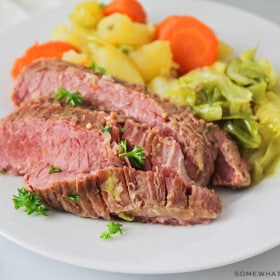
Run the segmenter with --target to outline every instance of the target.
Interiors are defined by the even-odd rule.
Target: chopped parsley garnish
[[[119,155],[120,156],[126,156],[129,160],[131,164],[135,169],[139,169],[144,163],[145,158],[144,149],[143,147],[139,147],[138,145],[135,145],[133,149],[131,151],[127,151],[127,144],[126,140],[124,140],[119,143],[120,147],[121,145],[122,151]]]
[[[111,129],[109,125],[108,124],[104,126],[100,126],[100,128],[102,132],[106,132],[111,133]]]
[[[120,133],[121,135],[125,133],[125,128],[123,127],[120,128]]]
[[[73,195],[68,195],[69,200],[75,203],[79,201],[80,197],[79,194],[71,194]]]
[[[13,194],[13,198],[14,208],[16,209],[25,208],[25,213],[29,215],[33,213],[38,216],[39,215],[43,215],[47,216],[49,210],[47,206],[43,205],[40,198],[37,194],[27,190],[23,188],[19,188],[21,189],[18,189],[18,196],[14,195]]]
[[[87,68],[90,69],[94,71],[98,72],[102,74],[105,74],[106,73],[106,69],[100,66],[99,66],[94,62],[93,61],[92,65],[91,65]]]
[[[122,44],[118,46],[118,48],[121,52],[125,53],[129,53],[129,52],[134,50],[134,47],[130,45],[124,44]]]
[[[58,167],[52,166],[50,166],[49,170],[49,174],[60,172],[62,170]]]
[[[59,91],[58,92],[54,92],[53,94],[55,98],[55,100],[59,102],[64,99],[67,104],[69,104],[74,107],[78,105],[83,103],[83,99],[78,91],[72,93],[68,91],[64,88],[63,87],[59,87]]]
[[[1,171],[0,169],[0,174],[4,175],[8,172],[4,169],[2,169]]]
[[[111,239],[115,234],[120,233],[122,236],[123,231],[122,230],[122,224],[114,222],[115,221],[109,221],[107,225],[107,230],[103,232],[100,236],[101,239],[106,240]]]
[[[211,131],[211,127],[207,125],[205,127],[205,131],[206,133],[210,133]]]

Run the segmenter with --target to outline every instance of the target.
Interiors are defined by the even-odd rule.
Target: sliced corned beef
[[[225,131],[214,125],[210,125],[209,130],[209,138],[213,140],[213,143],[217,143],[219,147],[219,151],[218,156],[216,161],[216,165],[212,180],[212,186],[230,186],[233,188],[237,188],[246,187],[250,185],[251,180],[249,171],[250,167],[247,161],[243,160],[241,156],[237,146],[229,137],[229,136]]]
[[[120,153],[119,140],[119,129],[115,123],[114,113],[109,114],[99,111],[93,111],[89,109],[67,106],[62,105],[44,98],[40,98],[22,104],[17,110],[1,120],[0,127],[0,170],[6,170],[16,174],[24,174],[28,171],[35,165],[42,162],[66,170],[77,170],[81,172],[87,172],[108,166],[124,166],[124,160],[117,155]],[[107,123],[113,129],[111,134],[102,132],[99,126],[105,126]]]
[[[128,152],[137,145],[144,148],[145,160],[141,169],[164,172],[164,176],[180,176],[182,180],[189,181],[181,148],[173,138],[161,136],[158,130],[147,127],[147,125],[138,123],[124,116],[94,110],[86,105],[73,108],[69,105],[61,104],[48,97],[41,97],[24,103],[14,112],[5,118],[0,126],[1,145],[0,154],[0,168],[14,173],[24,174],[33,166],[43,162],[66,170],[88,172],[109,166],[131,165],[129,159],[118,155],[123,151],[119,144],[121,140],[126,140]],[[107,132],[102,130],[106,125],[109,127]]]
[[[83,217],[100,218],[108,220],[118,217],[126,217],[135,221],[166,224],[181,225],[187,225],[201,223],[205,224],[216,218],[220,214],[222,207],[220,199],[213,190],[198,186],[190,182],[186,185],[179,177],[164,177],[160,172],[142,171],[126,167],[109,167],[104,169],[100,169],[93,173],[89,174],[74,172],[62,172],[49,174],[47,167],[40,166],[25,175],[25,188],[26,188],[38,194],[46,204],[57,209],[67,211]],[[80,198],[75,201],[69,200],[73,194]]]
[[[44,95],[48,96],[57,91],[61,86],[72,92],[78,90],[86,101],[90,102],[99,108],[99,110],[113,111],[122,114],[139,122],[144,123],[153,128],[157,128],[162,136],[167,137],[172,137],[180,146],[184,156],[184,161],[187,171],[188,176],[198,184],[206,186],[214,173],[213,184],[229,185],[235,187],[242,187],[250,185],[249,167],[239,155],[234,161],[227,160],[228,168],[232,162],[237,173],[240,166],[244,169],[239,171],[240,177],[224,173],[225,169],[219,167],[221,158],[227,158],[231,150],[235,151],[237,147],[225,134],[219,133],[229,145],[227,150],[220,148],[218,142],[213,142],[213,137],[208,135],[208,124],[204,121],[197,118],[192,110],[183,106],[172,104],[166,100],[162,101],[157,95],[148,91],[145,87],[121,81],[110,76],[100,74],[81,66],[67,62],[55,59],[45,59],[37,61],[25,69],[17,79],[12,98],[15,104],[18,105],[22,102],[40,96]],[[218,169],[215,165],[218,153],[219,153]],[[224,140],[219,138],[219,143]]]

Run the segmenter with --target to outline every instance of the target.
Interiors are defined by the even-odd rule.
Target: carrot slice
[[[11,76],[12,76],[14,80],[22,70],[25,67],[32,63],[34,60],[45,57],[52,58],[61,58],[64,52],[71,50],[76,50],[74,51],[79,52],[79,50],[74,46],[66,42],[58,41],[48,41],[48,42],[40,44],[36,43],[27,49],[23,55],[15,60],[12,67],[11,72]]]
[[[136,0],[114,0],[108,4],[103,10],[103,14],[106,16],[110,15],[114,13],[119,13],[124,14],[131,18],[132,21],[141,23],[145,23],[146,21],[146,13],[142,5]]]
[[[174,31],[175,30],[182,27],[183,17],[185,17],[186,16],[175,15],[171,15],[173,16],[169,16],[156,26],[155,35],[156,38],[158,39],[165,40],[169,40],[169,39]]]
[[[195,18],[190,16],[169,16],[157,26],[155,35],[156,39],[163,40],[168,40],[174,57],[174,61],[179,65],[178,73],[183,74],[195,68],[207,65],[214,63],[218,56],[219,45],[217,37],[211,28],[202,22]]]

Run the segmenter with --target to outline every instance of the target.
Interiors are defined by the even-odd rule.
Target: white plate
[[[211,268],[239,261],[263,252],[280,244],[280,221],[279,217],[280,209],[279,196],[280,198],[280,176],[264,181],[259,185],[246,191],[238,192],[226,190],[218,190],[223,200],[223,213],[218,219],[209,225],[199,225],[191,227],[181,227],[128,223],[124,223],[124,235],[107,242],[100,240],[99,235],[106,227],[106,221],[83,219],[69,214],[52,211],[48,217],[39,217],[27,216],[21,211],[13,210],[12,196],[22,184],[22,179],[5,175],[0,177],[0,233],[7,238],[32,251],[47,257],[79,266],[108,271],[131,273],[167,273],[184,272]],[[220,4],[193,0],[159,1],[142,0],[144,5],[152,21],[157,21],[170,14],[188,13],[196,16],[214,28],[218,36],[233,46],[237,53],[248,48],[259,46],[258,54],[267,57],[280,70],[279,50],[280,46],[280,27],[254,15]],[[40,15],[22,23],[0,36],[1,45],[0,58],[0,83],[1,87],[0,102],[0,117],[5,115],[13,109],[9,97],[12,87],[9,73],[13,60],[37,39],[41,42],[48,40],[57,23],[66,22],[66,17],[76,1],[68,1],[66,6],[45,14]]]

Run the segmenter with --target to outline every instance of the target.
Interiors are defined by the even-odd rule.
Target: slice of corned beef
[[[61,104],[48,97],[42,97],[22,104],[17,111],[8,116],[0,126],[1,145],[0,154],[0,170],[4,169],[13,173],[25,174],[33,166],[40,163],[47,163],[65,170],[76,170],[88,172],[109,166],[131,165],[129,159],[125,157],[120,158],[119,153],[123,151],[119,144],[122,139],[126,141],[128,151],[133,150],[134,146],[143,147],[145,156],[144,164],[140,169],[164,172],[164,176],[179,176],[182,180],[189,181],[181,148],[173,138],[161,136],[158,130],[150,128],[145,124],[140,124],[124,116],[98,111],[93,111],[90,106],[85,105],[73,108],[69,105]],[[108,125],[107,131],[101,131]]]
[[[28,171],[35,165],[42,162],[66,170],[77,170],[81,172],[87,172],[109,166],[124,166],[124,160],[117,155],[120,153],[119,140],[119,128],[116,126],[114,113],[109,114],[99,111],[93,111],[89,109],[78,107],[64,106],[45,98],[39,98],[22,104],[19,108],[1,121],[0,126],[0,170],[5,170],[15,174],[24,174]],[[99,127],[109,125],[112,131],[111,134],[103,132]]]
[[[166,101],[161,101],[156,94],[149,92],[145,87],[121,81],[110,76],[96,73],[87,68],[56,59],[45,59],[37,61],[25,69],[17,79],[12,96],[12,99],[17,106],[20,103],[43,95],[48,96],[57,91],[60,86],[71,92],[79,91],[85,100],[99,107],[100,110],[114,111],[125,115],[139,122],[148,124],[151,127],[157,127],[163,136],[173,137],[180,145],[184,155],[184,159],[188,172],[188,176],[199,184],[203,185],[207,185],[214,170],[214,164],[217,154],[217,148],[211,144],[206,134],[206,123],[194,117],[194,113],[189,108],[177,106]]]
[[[216,162],[216,167],[212,179],[212,186],[230,186],[233,188],[240,188],[249,186],[251,182],[250,172],[249,174],[250,167],[247,161],[243,160],[241,156],[236,143],[231,140],[226,132],[215,125],[209,125],[209,138],[215,143],[219,146],[219,151],[218,156]]]
[[[100,218],[108,220],[118,217],[141,222],[181,225],[188,225],[201,223],[205,224],[218,217],[222,209],[221,201],[214,191],[191,183],[187,184],[178,177],[164,177],[160,172],[142,171],[126,167],[110,167],[98,170],[92,174],[88,174],[75,172],[62,172],[49,174],[48,167],[39,166],[31,172],[25,175],[25,188],[38,194],[46,204],[57,209],[67,211],[83,217]],[[76,202],[69,198],[74,195],[79,198]]]

